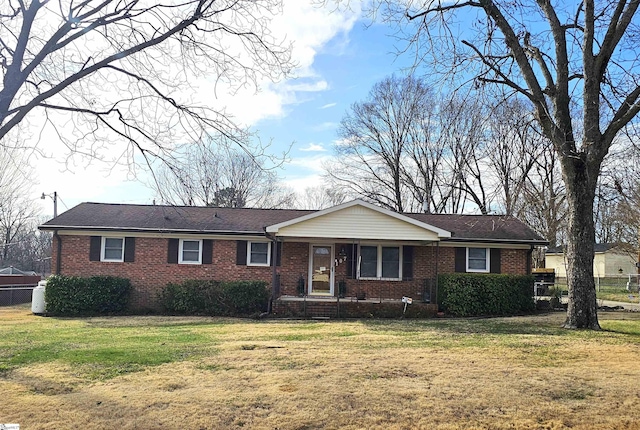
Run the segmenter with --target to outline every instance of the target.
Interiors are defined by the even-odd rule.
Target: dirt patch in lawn
[[[19,337],[33,325],[66,343],[74,332],[97,328],[112,339],[114,351],[118,349],[119,338],[132,339],[131,329],[142,331],[139,339],[147,354],[161,354],[151,345],[174,340],[198,353],[173,356],[167,363],[149,359],[134,371],[122,374],[106,372],[97,378],[82,366],[76,366],[63,353],[50,362],[41,357],[32,362],[11,361],[10,352],[0,357],[10,369],[0,376],[0,389],[3,394],[0,422],[19,422],[25,429],[188,428],[314,429],[318,428],[441,429],[469,428],[488,429],[640,429],[640,322],[636,315],[602,315],[602,333],[560,330],[563,315],[478,320],[380,321],[342,321],[338,322],[272,321],[259,322],[202,318],[175,319],[150,317],[68,320],[19,316],[22,324],[15,324],[10,312],[1,312],[0,332],[5,340]],[[0,346],[13,349],[6,340]],[[86,349],[79,338],[77,348]]]

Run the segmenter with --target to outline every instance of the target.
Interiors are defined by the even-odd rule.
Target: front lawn
[[[596,293],[598,299],[603,300],[607,300],[623,302],[632,303],[639,303],[639,295],[637,291],[627,291],[625,288],[607,287],[602,286]]]
[[[602,332],[570,331],[559,328],[565,314],[555,313],[543,316],[486,319],[300,321],[175,317],[42,318],[31,315],[28,306],[0,308],[0,423],[19,423],[24,429],[103,428],[136,429],[209,429],[216,428],[297,429],[333,428],[426,429],[481,428],[493,429],[640,428],[640,313],[601,313]]]

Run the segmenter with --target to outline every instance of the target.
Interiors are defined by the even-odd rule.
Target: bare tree
[[[440,70],[445,61],[449,68],[475,77],[478,85],[501,86],[528,99],[533,106],[544,135],[554,144],[566,188],[568,228],[567,242],[569,303],[565,327],[599,329],[593,273],[595,230],[593,213],[596,188],[603,161],[616,137],[636,116],[640,108],[640,70],[637,66],[640,51],[637,10],[640,4],[637,0],[606,2],[587,0],[570,5],[541,0],[534,4],[522,1],[500,2],[492,0],[414,3],[382,0],[375,2],[381,15],[401,23],[421,59],[429,57]],[[477,15],[482,17],[465,26],[464,38],[458,39],[458,32],[448,24]],[[579,110],[580,116],[571,115],[574,109]]]
[[[328,169],[328,176],[338,185],[386,208],[399,212],[409,209],[411,192],[405,182],[406,173],[403,164],[408,156],[411,147],[415,147],[426,140],[424,125],[431,109],[435,109],[432,91],[425,82],[412,76],[402,77],[391,76],[374,85],[365,101],[354,103],[341,122],[338,132],[341,140],[334,148],[340,163]]]
[[[535,160],[534,164],[526,178],[522,191],[522,195],[517,205],[515,215],[548,240],[551,247],[555,247],[566,242],[566,228],[567,206],[565,188],[562,182],[560,168],[557,156],[550,142],[543,139],[543,151]]]
[[[35,219],[31,219],[13,236],[11,246],[8,247],[8,253],[6,258],[0,266],[2,267],[10,265],[17,267],[22,270],[31,270],[45,275],[51,273],[51,254],[52,236],[51,232],[38,231],[37,226],[48,219]]]
[[[304,192],[297,196],[296,205],[299,209],[312,210],[320,210],[341,204],[347,199],[347,196],[338,189],[340,188],[317,186],[305,188]]]
[[[342,140],[335,146],[337,158],[328,168],[328,175],[333,184],[347,192],[364,198],[396,211],[415,211],[460,213],[474,208],[484,214],[490,213],[492,200],[496,197],[495,189],[497,164],[492,162],[492,156],[499,153],[497,144],[490,144],[491,135],[489,122],[490,108],[479,97],[477,91],[463,95],[436,95],[424,79],[409,76],[404,78],[390,77],[375,85],[365,102],[356,103],[342,121],[339,133]],[[502,183],[510,196],[518,192],[522,184],[516,184],[513,168],[523,155],[512,153],[507,165],[501,159],[505,177]],[[513,142],[504,134],[502,152],[513,150]],[[518,177],[521,183],[526,175],[526,169]],[[509,126],[520,126],[510,121]]]
[[[640,154],[634,146],[632,141],[625,141],[617,144],[615,149],[607,156],[596,194],[595,212],[596,220],[596,237],[599,242],[625,242],[639,249],[640,215]]]
[[[288,46],[283,49],[268,28],[270,17],[282,7],[280,0],[169,0],[165,2],[130,0],[85,1],[81,0],[5,0],[0,6],[0,66],[3,78],[0,88],[0,141],[4,145],[6,136],[24,132],[18,126],[27,124],[50,127],[72,152],[94,157],[105,156],[134,163],[136,154],[141,154],[148,164],[152,158],[169,158],[176,142],[197,141],[206,133],[219,135],[238,143],[245,143],[243,131],[220,109],[193,101],[197,89],[191,87],[192,82],[208,82],[218,90],[232,91],[255,84],[262,78],[279,79],[291,68]],[[128,143],[124,152],[113,155],[113,141]],[[216,95],[212,90],[208,100],[214,100]]]
[[[491,168],[496,177],[496,200],[500,201],[503,208],[502,212],[507,215],[514,215],[522,202],[524,189],[531,170],[539,158],[544,155],[545,142],[536,127],[531,105],[517,98],[513,98],[502,101],[497,100],[497,105],[491,112],[488,126],[489,130],[487,155]]]
[[[486,134],[487,118],[486,107],[475,94],[469,94],[464,97],[454,95],[442,106],[440,114],[441,119],[439,133],[449,155],[446,159],[448,167],[444,170],[448,177],[443,179],[440,186],[448,189],[445,199],[450,213],[460,213],[465,211],[465,203],[471,201],[483,215],[490,212],[490,197],[487,190],[487,176],[488,166],[486,162],[486,152],[487,138]]]
[[[276,173],[264,165],[264,159],[254,157],[239,149],[226,146],[219,146],[212,142],[208,145],[196,145],[185,148],[179,164],[187,167],[183,169],[177,169],[165,165],[158,171],[156,182],[153,186],[161,200],[169,204],[198,205],[222,207],[246,207],[269,208],[291,207],[295,199],[294,192],[279,182]]]
[[[31,168],[17,149],[0,148],[0,267],[12,262],[12,250],[19,245],[19,237],[33,225],[33,220],[38,211],[34,208],[31,172]]]

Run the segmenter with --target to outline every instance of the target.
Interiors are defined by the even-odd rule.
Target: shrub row
[[[80,277],[55,275],[48,278],[45,291],[46,311],[52,315],[66,316],[112,314],[122,312],[127,309],[131,288],[130,281],[124,278],[109,276]]]
[[[438,290],[439,304],[446,313],[459,316],[508,315],[531,312],[536,309],[533,297],[533,286],[534,280],[533,276],[526,275],[466,274],[443,274],[438,277]]]
[[[179,284],[170,283],[161,291],[159,299],[164,311],[173,314],[207,315],[214,316],[230,316],[249,315],[266,311],[270,293],[267,287],[267,283],[263,281],[243,281],[225,282],[206,280],[189,280]]]

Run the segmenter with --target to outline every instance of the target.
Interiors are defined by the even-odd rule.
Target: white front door
[[[333,245],[311,245],[310,253],[309,290],[309,294],[333,296],[334,292],[333,265]]]

